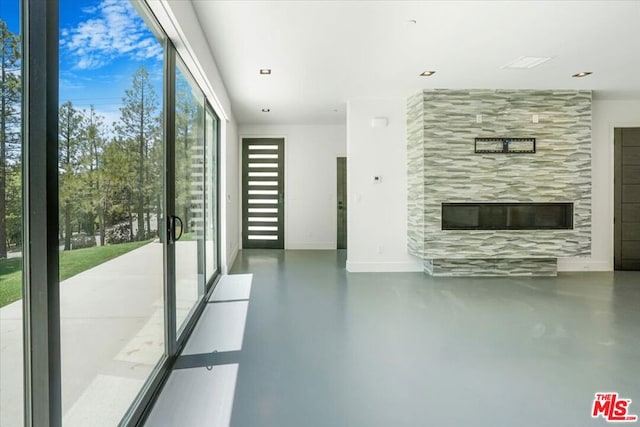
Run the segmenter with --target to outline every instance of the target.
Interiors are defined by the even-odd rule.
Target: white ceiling
[[[345,123],[345,101],[353,98],[398,96],[405,97],[423,88],[592,89],[599,98],[640,99],[640,1],[280,1],[236,1],[192,0],[230,96],[235,117],[242,124],[314,124]],[[500,68],[521,56],[547,56],[553,59],[533,69],[517,70]],[[594,75],[579,79],[570,76],[580,71],[592,71]],[[418,77],[423,70],[437,70],[433,77]],[[272,76],[259,76],[260,68],[272,68]],[[269,108],[272,112],[262,113],[261,108]]]

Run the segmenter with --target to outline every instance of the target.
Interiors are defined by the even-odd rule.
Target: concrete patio
[[[110,426],[117,425],[161,357],[164,351],[163,280],[163,244],[151,243],[61,282],[60,286],[63,422],[65,426]],[[22,330],[22,299],[0,309],[0,376],[3,380],[0,395],[0,425],[10,427],[23,425],[22,368],[23,347]],[[179,322],[186,317],[197,299],[198,286],[196,241],[177,243],[177,317]]]

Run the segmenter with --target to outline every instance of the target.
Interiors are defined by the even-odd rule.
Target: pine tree
[[[77,203],[77,196],[81,188],[78,178],[81,168],[81,146],[82,130],[81,125],[83,118],[81,113],[75,109],[69,100],[60,106],[59,111],[59,160],[60,182],[59,195],[61,211],[63,218],[64,250],[71,250],[72,222],[72,214],[75,210]]]
[[[101,187],[102,181],[102,160],[104,148],[104,126],[103,117],[97,114],[93,105],[90,105],[90,109],[85,115],[82,125],[82,131],[84,135],[83,156],[83,162],[85,165],[86,183],[89,193],[90,203],[89,210],[93,219],[97,216],[101,247],[105,244],[105,229],[104,212],[106,201],[106,195]]]
[[[133,240],[132,213],[132,200],[133,189],[136,185],[137,167],[131,160],[131,153],[135,152],[135,145],[133,141],[120,138],[114,138],[105,145],[102,160],[101,172],[102,182],[101,186],[105,199],[105,223],[112,225],[122,224],[124,218],[128,220],[129,235],[128,240]]]
[[[6,22],[0,20],[0,259],[7,258],[7,215],[21,218],[21,208],[16,212],[9,212],[7,207],[17,204],[8,204],[7,195],[7,180],[13,179],[7,174],[12,173],[20,173],[20,147],[21,141],[20,118],[20,110],[21,94],[19,37],[8,29]],[[9,234],[15,234],[15,229]],[[19,220],[14,222],[20,224]]]
[[[147,226],[149,222],[149,179],[149,164],[148,159],[150,150],[157,142],[159,131],[158,113],[159,105],[157,96],[151,83],[149,74],[142,65],[133,75],[131,88],[126,90],[123,99],[124,106],[120,108],[121,114],[120,122],[116,127],[116,131],[121,138],[135,141],[136,152],[131,155],[137,166],[137,185],[134,189],[138,228],[137,239],[142,240],[146,239],[145,226],[145,212],[147,216]]]

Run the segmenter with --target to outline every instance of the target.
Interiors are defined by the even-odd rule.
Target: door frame
[[[616,182],[616,136],[619,129],[628,128],[640,128],[640,122],[622,122],[618,123],[610,123],[609,126],[610,168],[609,184],[608,188],[613,190],[609,192],[610,210],[610,230],[611,234],[610,245],[611,256],[610,259],[611,271],[617,271],[615,258],[616,254],[616,211],[617,213],[616,196],[617,187]]]
[[[607,190],[609,208],[608,212],[608,242],[602,241],[603,245],[608,243],[609,258],[606,262],[607,265],[602,267],[602,271],[615,271],[615,265],[614,261],[615,251],[615,226],[614,222],[615,214],[615,199],[614,195],[615,187],[615,128],[640,127],[640,122],[628,122],[620,121],[618,122],[607,122],[607,133],[608,143],[606,153],[609,157],[608,164],[606,192]],[[595,140],[599,139],[598,135],[594,132],[592,127],[592,148]],[[592,200],[593,202],[593,191],[594,171],[592,162]],[[592,220],[592,229],[596,226]],[[604,128],[601,136],[604,138]],[[593,147],[592,149],[592,161],[593,163]],[[594,210],[592,205],[592,216]],[[593,236],[592,238],[592,248],[593,246]],[[605,228],[607,225],[603,224]]]
[[[221,151],[222,141],[222,120],[211,103],[210,103],[205,94],[205,105],[204,110],[205,124],[205,130],[204,134],[205,140],[205,161],[208,160],[206,153],[208,153],[207,148],[206,115],[209,111],[216,123],[215,137],[216,139],[216,150],[215,154],[216,158],[216,186],[211,188],[216,191],[215,209],[216,215],[215,227],[216,249],[216,269],[215,274],[211,275],[205,270],[205,293],[208,293],[218,279],[223,274],[222,259],[222,250],[225,245],[221,245],[222,233],[222,204],[223,200],[222,195],[221,174],[222,164]],[[205,166],[205,180],[209,178],[206,172],[206,163]],[[205,190],[205,204],[207,195]]]
[[[285,194],[284,201],[284,250],[289,249],[288,232],[289,204],[287,195],[288,193],[288,174],[287,174],[289,158],[288,147],[288,136],[284,134],[254,133],[239,133],[238,140],[238,192],[239,196],[238,211],[238,241],[239,250],[244,249],[243,244],[243,212],[244,206],[242,182],[243,174],[243,140],[247,138],[268,139],[283,139],[284,165],[284,177],[283,190]]]

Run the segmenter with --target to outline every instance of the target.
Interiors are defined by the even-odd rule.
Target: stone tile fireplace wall
[[[510,274],[537,274],[534,259],[546,260],[540,274],[549,274],[549,261],[562,257],[589,256],[591,248],[591,91],[523,90],[426,90],[409,98],[407,113],[408,193],[408,251],[425,260],[427,270],[434,274]],[[539,203],[558,202],[573,203],[573,229],[563,230],[442,230],[441,203],[499,203]],[[474,137],[536,138],[536,153],[514,154],[474,152]],[[534,114],[539,122],[534,123]]]

